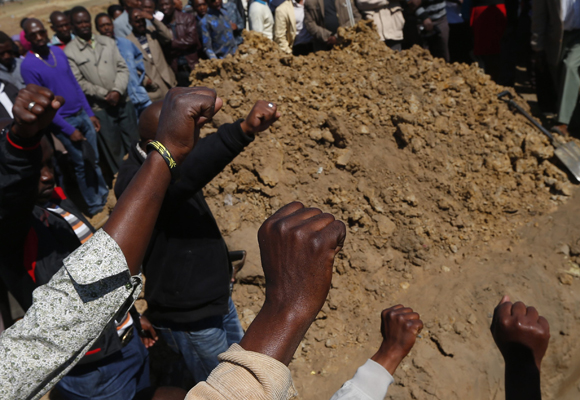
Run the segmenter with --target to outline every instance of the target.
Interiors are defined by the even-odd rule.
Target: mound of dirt
[[[414,357],[397,374],[398,383],[390,392],[391,398],[491,398],[499,396],[501,373],[494,373],[474,396],[472,382],[457,383],[457,376],[470,377],[483,369],[474,366],[472,375],[467,370],[483,346],[479,341],[487,334],[488,315],[502,286],[491,285],[485,296],[490,305],[476,307],[483,297],[473,298],[463,307],[456,306],[456,296],[433,289],[431,280],[470,279],[461,269],[471,259],[489,261],[488,250],[501,241],[502,250],[519,242],[522,232],[518,227],[556,209],[575,192],[567,174],[557,165],[549,141],[520,115],[515,115],[496,97],[503,89],[475,66],[445,63],[417,47],[396,54],[379,40],[371,23],[361,22],[351,30],[339,29],[339,44],[334,50],[295,58],[280,51],[276,44],[253,32],[247,32],[236,56],[216,61],[202,61],[192,75],[193,84],[213,87],[226,102],[214,125],[245,117],[257,99],[275,101],[283,118],[262,134],[209,185],[205,193],[232,250],[244,248],[250,253],[233,295],[245,326],[249,325],[263,301],[263,281],[255,233],[263,220],[285,203],[295,200],[330,211],[349,226],[346,246],[336,259],[336,272],[327,302],[296,354],[292,367],[302,399],[325,399],[370,356],[379,343],[379,310],[408,299],[410,305],[430,312],[422,317],[427,326],[419,350],[433,359]],[[426,373],[463,350],[475,356],[447,366],[449,374]],[[433,302],[431,295],[438,298],[437,304],[450,312],[431,309]],[[465,282],[481,291],[479,282]],[[458,341],[466,346],[451,351]],[[498,354],[493,353],[491,362],[498,362]],[[407,298],[416,287],[417,297]],[[560,285],[554,274],[553,285]]]

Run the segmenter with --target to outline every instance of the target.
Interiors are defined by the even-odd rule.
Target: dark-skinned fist
[[[159,119],[159,124],[156,135],[156,140],[160,141],[170,152],[175,161],[180,164],[193,148],[199,137],[199,129],[214,116],[222,106],[223,102],[216,94],[215,90],[203,87],[178,87],[170,90],[164,99],[163,106]]]
[[[495,342],[503,356],[506,363],[519,363],[529,358],[526,353],[531,353],[536,366],[540,370],[541,362],[547,350],[550,334],[548,321],[544,317],[540,316],[537,310],[533,307],[528,307],[522,302],[511,303],[509,296],[504,296],[494,311],[492,323],[490,328]]]
[[[329,46],[333,46],[337,43],[337,39],[336,36],[332,35],[326,40],[326,42]]]
[[[152,347],[158,340],[158,336],[155,329],[148,319],[148,318],[143,315],[140,318],[140,322],[142,330],[140,333],[140,338],[144,346],[148,348]]]
[[[262,264],[266,280],[266,303],[276,309],[291,309],[297,317],[313,320],[324,303],[330,288],[334,258],[343,246],[346,235],[346,229],[344,223],[335,219],[332,215],[315,208],[305,208],[300,202],[293,202],[282,208],[264,222],[258,233]]]
[[[381,314],[381,331],[383,338],[382,344],[377,352],[371,359],[380,364],[392,375],[400,363],[407,355],[415,344],[416,338],[423,328],[423,324],[418,313],[409,308],[402,305],[397,305],[390,308],[383,310]]]
[[[114,107],[115,107],[118,105],[120,98],[120,93],[116,91],[110,91],[105,97],[105,101],[110,105]]]
[[[269,102],[262,100],[257,101],[245,120],[241,122],[241,127],[245,134],[252,135],[266,130],[276,121],[280,118],[280,114],[277,110],[277,106],[274,102]]]
[[[13,113],[15,122],[11,130],[11,134],[24,139],[32,138],[51,123],[57,111],[65,102],[63,97],[54,95],[49,89],[32,84],[28,84],[24,89],[20,90],[14,102]],[[30,111],[28,105],[34,100],[35,104]]]

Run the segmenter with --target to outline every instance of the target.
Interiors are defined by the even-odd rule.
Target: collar
[[[81,49],[85,48],[85,47],[89,46],[93,49],[95,49],[96,45],[96,37],[94,33],[93,33],[91,37],[91,42],[90,44],[79,36],[77,36],[77,38],[79,41],[81,45]]]
[[[267,6],[268,5],[266,1],[262,0],[253,0],[259,3]]]

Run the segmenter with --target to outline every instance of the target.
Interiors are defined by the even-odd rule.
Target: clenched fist
[[[32,84],[28,84],[24,89],[20,90],[14,102],[13,113],[15,122],[11,130],[11,134],[23,139],[28,139],[32,138],[51,123],[57,111],[65,102],[61,96],[55,96],[49,89]]]
[[[280,114],[277,110],[277,106],[274,102],[269,102],[262,100],[257,101],[245,120],[241,122],[241,127],[245,134],[250,135],[261,132],[267,129],[276,121],[280,118]]]
[[[163,106],[159,119],[159,123],[155,139],[163,144],[170,152],[175,161],[180,164],[192,149],[199,138],[199,133],[201,126],[210,120],[219,110],[223,103],[214,90],[202,87],[185,88],[180,87],[171,89],[164,99]]]
[[[548,321],[544,317],[540,316],[537,310],[533,307],[528,307],[522,302],[511,303],[509,296],[504,296],[494,311],[493,321],[490,329],[496,344],[505,359],[506,364],[513,363],[520,363],[533,356],[533,360],[539,372],[542,360],[547,350],[550,334]]]
[[[371,359],[380,364],[392,375],[400,363],[407,355],[415,344],[416,338],[423,328],[423,324],[418,313],[414,312],[411,308],[405,307],[401,305],[397,305],[390,308],[383,310],[381,314],[381,332],[383,337],[383,341],[378,351]]]

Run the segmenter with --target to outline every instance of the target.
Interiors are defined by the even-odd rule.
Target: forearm
[[[512,362],[507,362],[505,369],[505,396],[506,400],[541,400],[540,372],[534,363],[528,363],[524,365]]]
[[[314,319],[314,317],[303,316],[298,313],[276,305],[272,304],[267,299],[261,310],[248,329],[239,345],[246,350],[260,353],[266,355],[275,359],[286,365],[289,364],[297,348]]]
[[[171,175],[168,167],[164,160],[156,151],[152,151],[119,200],[109,219],[103,228],[117,243],[123,252],[132,275],[137,274],[141,264],[163,201],[168,186],[171,180]]]

